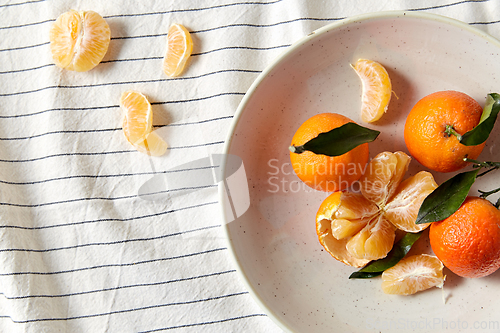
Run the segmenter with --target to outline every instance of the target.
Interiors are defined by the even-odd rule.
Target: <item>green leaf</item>
[[[476,179],[478,172],[480,168],[474,170],[457,174],[440,185],[425,198],[419,210],[416,221],[416,224],[430,223],[443,220],[457,211],[467,196],[472,185]]]
[[[375,140],[380,133],[379,131],[372,130],[352,122],[349,122],[337,128],[333,129],[328,132],[321,133],[316,137],[307,142],[301,146],[290,146],[290,150],[291,152],[300,154],[306,151],[310,151],[316,154],[321,154],[329,156],[339,156],[348,152],[361,144],[370,142]]]
[[[349,279],[358,278],[370,278],[381,275],[385,270],[392,267],[398,263],[410,250],[414,243],[419,239],[423,232],[423,231],[416,233],[407,233],[396,243],[392,249],[385,258],[373,261],[358,271],[353,273],[349,277]]]
[[[486,141],[490,134],[494,126],[498,114],[500,110],[500,95],[496,93],[492,93],[487,96],[486,106],[485,105],[479,124],[469,131],[462,136],[460,140],[460,143],[467,146],[473,146],[481,144]]]

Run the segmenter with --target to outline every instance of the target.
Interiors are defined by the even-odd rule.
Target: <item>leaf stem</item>
[[[481,193],[480,197],[482,198],[485,198],[500,191],[500,188],[498,188],[490,191],[485,191],[479,190],[477,191]]]
[[[289,149],[292,153],[301,154],[306,151],[306,150],[303,145],[299,146],[292,145],[288,147],[290,148]]]
[[[487,161],[483,161],[483,162],[472,159],[465,157],[463,160],[467,162],[473,163],[475,166],[476,167],[489,167],[500,168],[500,162]]]
[[[453,127],[453,125],[449,125],[448,123],[445,128],[445,133],[449,135],[449,136],[453,135],[456,136],[459,141],[463,140],[462,139],[462,135],[461,135],[457,132],[456,131]]]

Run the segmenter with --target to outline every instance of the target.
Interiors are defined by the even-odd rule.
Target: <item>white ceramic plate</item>
[[[251,293],[262,308],[284,331],[303,332],[423,332],[462,331],[476,328],[482,332],[498,332],[500,328],[499,310],[500,272],[482,279],[462,279],[445,270],[448,276],[443,292],[436,288],[409,297],[384,295],[380,278],[364,280],[349,280],[348,276],[355,270],[337,261],[324,251],[317,238],[315,230],[315,215],[318,207],[327,194],[311,190],[301,183],[293,173],[289,160],[288,146],[295,131],[301,123],[311,116],[323,112],[342,113],[360,124],[361,84],[350,64],[363,57],[382,63],[389,72],[397,98],[393,97],[388,112],[375,124],[366,125],[382,132],[377,140],[369,145],[371,158],[381,151],[407,151],[403,138],[403,128],[406,115],[414,104],[425,95],[440,90],[457,90],[467,93],[483,105],[487,94],[500,91],[500,45],[497,40],[463,23],[439,16],[409,12],[384,12],[350,18],[324,27],[305,37],[290,47],[259,76],[240,104],[224,153],[240,156],[243,161],[250,192],[250,208],[235,220],[227,218],[226,228],[231,250],[242,277]],[[500,160],[496,146],[500,141],[498,130],[490,138],[480,160]],[[498,175],[480,178],[474,188],[490,189],[500,186]],[[406,176],[413,174],[424,168],[414,159]],[[415,251],[432,251],[424,237]],[[438,184],[452,175],[435,175]],[[220,190],[223,209],[230,209]]]

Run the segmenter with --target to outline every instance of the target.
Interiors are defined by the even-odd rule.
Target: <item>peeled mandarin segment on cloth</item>
[[[82,72],[90,70],[99,64],[107,52],[110,41],[111,32],[108,24],[98,13],[91,11],[79,11],[71,10],[60,15],[52,26],[49,37],[52,56],[55,63],[58,67],[74,71]]]
[[[190,58],[193,48],[193,42],[189,32],[182,24],[173,23],[169,29],[167,39],[167,50],[163,62],[163,70],[165,74],[171,77],[179,76],[183,71],[189,58]]]
[[[123,132],[128,142],[134,146],[139,152],[145,153],[154,156],[160,156],[164,154],[168,147],[164,140],[156,133],[152,132],[153,116],[152,108],[146,96],[139,92],[131,90],[122,93],[120,100],[120,106],[123,111]]]

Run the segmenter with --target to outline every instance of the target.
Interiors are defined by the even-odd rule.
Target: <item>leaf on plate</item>
[[[483,111],[479,124],[469,131],[464,134],[460,139],[460,143],[467,146],[472,146],[481,144],[486,141],[490,134],[493,128],[498,114],[500,110],[500,95],[496,93],[488,94],[486,104]]]
[[[424,199],[417,215],[416,224],[430,223],[443,220],[457,211],[466,198],[472,185],[475,181],[480,168],[474,170],[457,174],[440,185]]]
[[[410,250],[413,245],[420,237],[423,231],[416,233],[407,233],[396,243],[392,249],[385,258],[377,260],[371,262],[360,270],[353,273],[349,276],[349,279],[358,278],[370,278],[375,277],[380,275],[387,269],[392,267],[398,263]]]
[[[310,151],[316,154],[321,154],[329,156],[338,156],[346,153],[358,146],[362,144],[374,141],[380,133],[379,131],[369,129],[352,122],[350,122],[327,132],[321,133],[316,137],[305,143],[304,145],[298,146],[293,145],[289,147],[290,151],[294,153],[300,154],[306,151]]]

